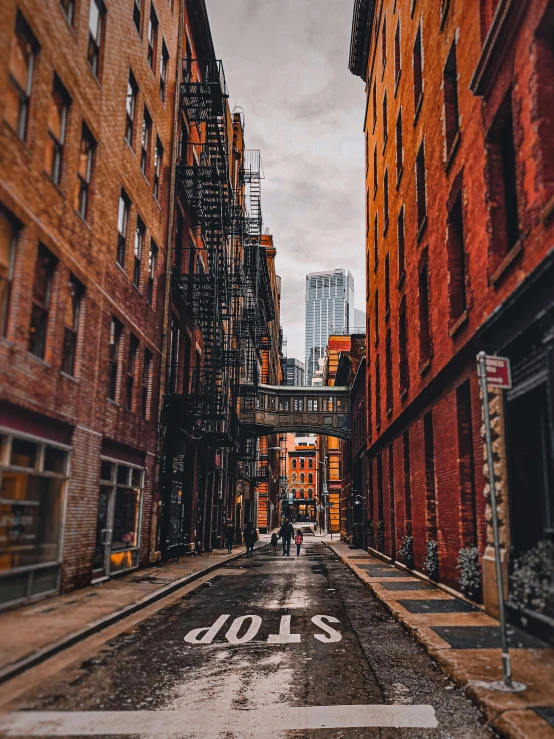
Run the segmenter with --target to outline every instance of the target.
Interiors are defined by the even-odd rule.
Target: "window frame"
[[[108,400],[118,404],[120,387],[120,380],[119,373],[121,357],[121,347],[123,332],[123,324],[113,315],[110,324],[108,350],[108,392],[107,394]]]
[[[142,259],[144,251],[144,243],[146,236],[146,226],[143,220],[137,215],[135,228],[133,248],[133,286],[137,288],[140,292],[141,289],[142,275]]]
[[[64,329],[62,349],[62,372],[72,377],[77,377],[78,361],[77,354],[82,311],[85,289],[81,282],[71,273],[68,282],[68,295],[65,300],[73,301],[73,326],[68,326],[64,317]],[[68,357],[67,351],[68,347],[70,350]]]
[[[103,61],[103,44],[105,29],[106,8],[102,0],[90,0],[88,24],[88,32],[87,61],[92,73],[99,82],[101,82]],[[94,35],[91,27],[92,17],[92,11],[94,4],[98,11],[98,18]]]
[[[10,318],[11,304],[11,297],[15,268],[15,264],[18,241],[21,229],[21,224],[12,215],[7,209],[0,205],[0,219],[5,219],[11,232],[8,236],[9,237],[8,256],[7,268],[4,274],[0,269],[0,286],[3,282],[6,286],[2,304],[2,295],[0,292],[0,337],[6,337],[8,334],[8,327]]]
[[[117,226],[118,233],[117,248],[116,263],[124,270],[125,268],[127,239],[129,227],[129,219],[131,202],[125,191],[121,189],[118,203]],[[124,223],[122,223],[122,209],[124,214]],[[124,224],[124,230],[120,229]]]
[[[34,74],[39,47],[36,39],[22,13],[18,9],[14,32],[10,44],[8,67],[8,81],[14,90],[19,99],[19,105],[16,128],[10,122],[8,118],[4,117],[8,125],[22,142],[27,141],[31,105],[33,90]],[[28,49],[27,77],[25,89],[22,88],[11,67],[12,54],[18,36]]]
[[[33,283],[30,323],[28,345],[28,352],[44,361],[46,356],[48,345],[48,337],[50,318],[52,291],[53,283],[57,272],[58,260],[46,246],[39,242],[35,264],[35,269]],[[38,278],[39,262],[42,258],[44,262],[46,274],[44,296],[39,296],[36,291]],[[38,334],[35,324],[40,325],[42,337],[38,346],[34,343]]]
[[[74,207],[84,221],[88,220],[90,204],[90,189],[95,161],[96,147],[96,141],[89,129],[83,121],[80,146],[79,151],[79,164],[77,170],[77,178]],[[84,175],[81,167],[83,156],[83,144],[88,142],[88,147],[86,151],[86,163]]]

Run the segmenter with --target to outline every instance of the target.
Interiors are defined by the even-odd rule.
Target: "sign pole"
[[[486,359],[487,354],[483,351],[477,355],[478,369],[478,374],[482,392],[488,468],[489,472],[490,497],[494,543],[496,574],[502,657],[503,683],[491,683],[492,688],[509,692],[525,689],[521,684],[512,682],[511,660],[507,635],[500,542],[494,468],[494,463],[490,417],[488,384]]]

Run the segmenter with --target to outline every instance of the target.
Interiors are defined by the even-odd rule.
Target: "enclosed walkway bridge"
[[[244,433],[259,436],[291,432],[296,433],[313,433],[347,439],[351,438],[350,387],[309,387],[273,386],[260,384],[251,394],[241,397],[240,422]]]

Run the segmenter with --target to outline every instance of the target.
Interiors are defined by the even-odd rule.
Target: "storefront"
[[[23,602],[57,591],[59,587],[63,534],[64,514],[70,447],[7,429],[0,429],[0,606]]]
[[[101,462],[100,489],[97,513],[96,535],[93,565],[93,583],[138,567],[139,559],[141,516],[144,479],[144,467],[108,458],[102,457]]]

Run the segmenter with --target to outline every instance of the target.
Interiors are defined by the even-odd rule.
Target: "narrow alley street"
[[[240,558],[226,564],[173,599],[171,604],[127,627],[124,621],[120,633],[87,653],[77,648],[75,661],[47,679],[47,663],[28,672],[29,690],[7,704],[5,687],[1,736],[88,736],[225,739],[265,737],[412,737],[477,738],[493,735],[478,712],[349,569],[319,537],[306,536],[300,557],[272,553],[268,546],[260,547],[251,559]]]

